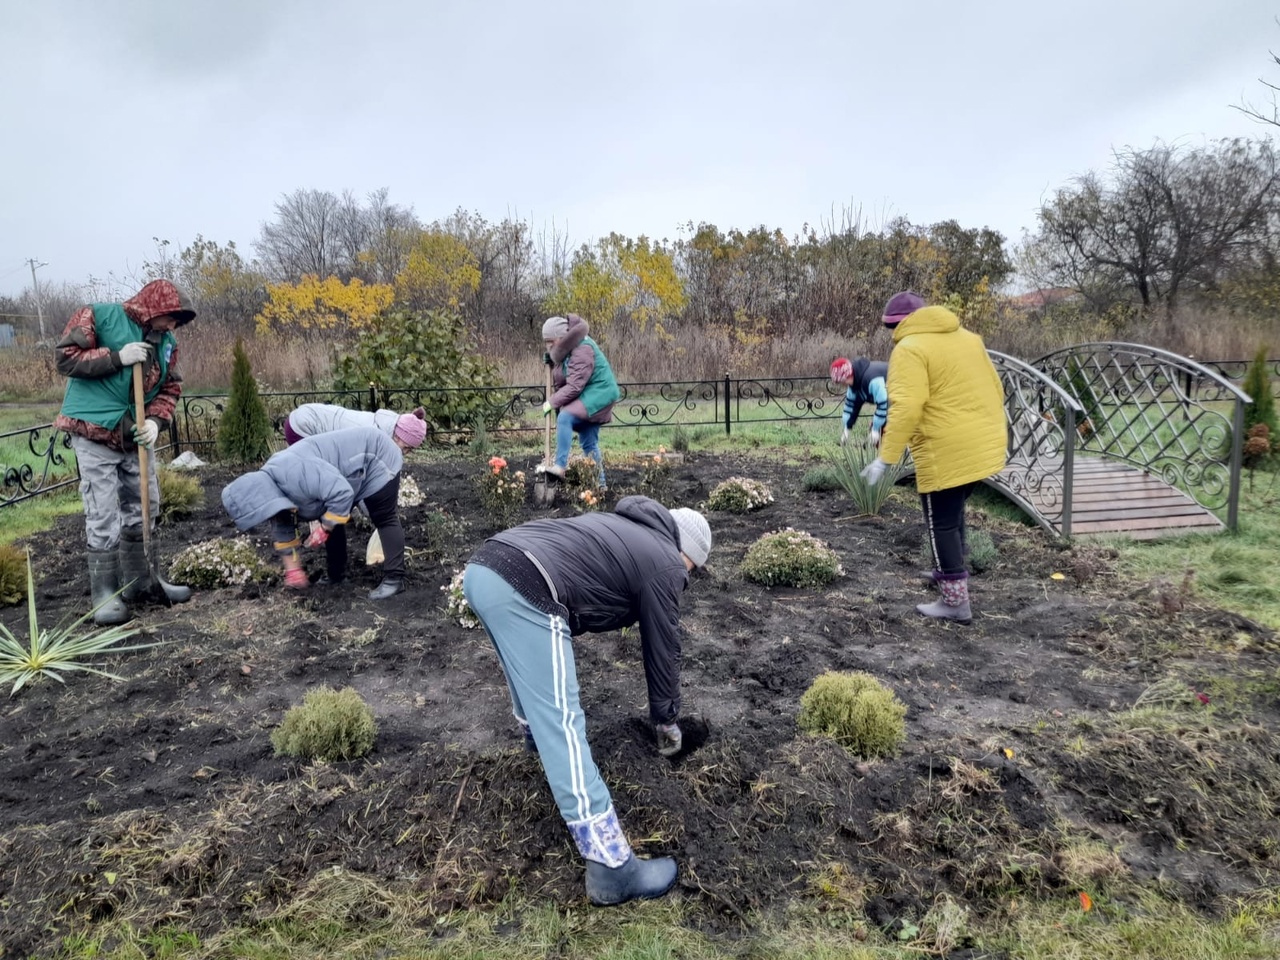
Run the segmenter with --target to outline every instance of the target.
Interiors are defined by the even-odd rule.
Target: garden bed
[[[715,542],[707,571],[694,575],[684,603],[683,725],[693,749],[673,763],[657,756],[649,733],[638,635],[633,629],[574,641],[591,747],[628,833],[641,853],[679,858],[678,895],[700,927],[722,931],[796,904],[867,917],[893,931],[945,901],[982,916],[1022,896],[1074,897],[1128,872],[1204,910],[1277,881],[1275,855],[1280,839],[1275,637],[1245,619],[1197,605],[1176,583],[1119,583],[1104,547],[1059,545],[1034,528],[976,517],[999,551],[994,566],[971,581],[975,621],[968,627],[923,621],[913,607],[925,598],[920,508],[903,489],[878,517],[854,518],[842,492],[804,492],[801,467],[770,460],[691,455],[672,469],[669,503],[696,506],[720,480],[739,475],[767,481],[776,500],[749,515],[709,514]],[[492,529],[473,485],[484,459],[429,459],[407,464],[427,501],[402,512],[410,552],[408,590],[377,605],[364,597],[380,576],[359,565],[369,528],[353,530],[352,577],[338,590],[293,597],[274,584],[201,592],[187,605],[143,612],[148,635],[164,645],[108,659],[126,681],[72,675],[65,686],[45,679],[0,704],[0,955],[52,952],[63,934],[97,920],[127,918],[142,928],[170,924],[207,934],[290,910],[346,877],[409,894],[425,918],[521,896],[583,906],[582,866],[555,809],[536,757],[523,753],[496,658],[484,634],[446,618],[444,585]],[[870,763],[796,731],[799,696],[825,670],[868,670],[907,704],[907,741],[899,756]],[[374,753],[359,761],[310,765],[274,756],[269,736],[289,707],[318,685],[356,688],[380,723]],[[790,526],[819,536],[838,552],[845,573],[825,590],[769,589],[744,581],[737,565],[759,535]],[[71,516],[31,540],[42,623],[88,609],[81,519]],[[218,501],[228,470],[205,468],[206,508],[161,530],[157,541],[169,558],[185,544],[236,533]],[[642,482],[640,464],[610,464],[610,504]],[[372,922],[388,908],[376,897],[350,897],[349,923]],[[551,511],[525,506],[524,518],[574,512],[567,501]],[[2,620],[21,632],[26,611],[10,607]],[[322,552],[309,551],[308,568],[320,572]],[[268,557],[265,528],[254,539]]]

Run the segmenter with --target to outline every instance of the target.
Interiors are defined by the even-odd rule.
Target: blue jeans
[[[599,484],[602,489],[607,485],[598,441],[600,426],[578,417],[566,409],[562,409],[558,412],[556,431],[556,447],[555,464],[562,469],[568,464],[574,431],[578,433],[583,452],[595,460],[599,470]]]
[[[494,570],[472,562],[465,567],[463,587],[466,600],[481,621],[496,650],[506,678],[516,721],[528,724],[537,747],[539,757],[561,815],[570,824],[598,818],[611,810],[613,801],[593,759],[587,739],[569,627],[563,618],[539,611]]]

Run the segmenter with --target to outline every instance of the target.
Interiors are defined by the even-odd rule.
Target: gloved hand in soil
[[[655,724],[655,737],[659,754],[663,756],[670,757],[679,753],[682,747],[682,732],[676,720],[668,724]]]
[[[878,449],[881,437],[881,432],[873,428],[868,432],[867,445],[869,448]]]
[[[327,541],[331,532],[322,524],[317,524],[312,530],[305,544],[309,548],[314,548],[323,546]]]
[[[840,445],[843,447],[847,442],[849,435],[849,429],[846,425],[843,429],[840,441]]]
[[[888,467],[886,463],[877,457],[863,469],[860,475],[867,484],[874,485],[880,481]]]
[[[133,429],[133,437],[136,444],[149,449],[153,446],[159,436],[159,425],[156,420],[148,418],[141,424],[135,425]]]
[[[284,579],[285,587],[292,590],[304,590],[309,588],[310,584],[305,571],[300,566],[285,569]]]

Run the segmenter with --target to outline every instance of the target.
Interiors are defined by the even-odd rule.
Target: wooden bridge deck
[[[1152,474],[1119,462],[1078,456],[1074,459],[1070,536],[1121,535],[1134,539],[1150,539],[1173,534],[1216,532],[1225,528],[1216,516],[1185,493]],[[1037,503],[1036,494],[1024,494],[1019,498],[1035,510],[1044,509],[1040,519],[1058,534],[1062,532],[1061,520],[1053,518],[1060,512],[1057,503]],[[1013,477],[1006,477],[1007,470],[987,482],[1005,493],[1014,490]],[[1050,467],[1055,464],[1041,460],[1040,465]]]

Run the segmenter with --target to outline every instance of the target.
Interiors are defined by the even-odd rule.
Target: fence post
[[[730,379],[727,372],[724,377],[724,423],[727,437],[731,434],[730,393]]]
[[[376,412],[378,408],[377,402],[376,389],[375,385],[371,382],[369,385],[369,412]]]

